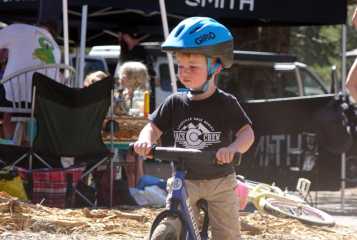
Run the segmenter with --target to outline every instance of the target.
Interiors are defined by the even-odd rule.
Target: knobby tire
[[[151,227],[150,232],[149,240],[153,239],[152,238],[152,236],[155,230],[163,220],[170,217],[175,218],[179,218],[180,221],[182,225],[180,236],[180,240],[186,240],[186,232],[185,225],[186,227],[186,222],[181,212],[177,211],[169,210],[164,210],[157,215],[153,222]]]

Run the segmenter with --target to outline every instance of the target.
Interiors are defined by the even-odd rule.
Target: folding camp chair
[[[113,79],[109,77],[93,84],[88,87],[80,89],[71,88],[56,82],[49,78],[36,72],[33,77],[33,101],[31,118],[36,118],[37,132],[32,145],[31,143],[28,152],[13,162],[13,166],[21,163],[28,157],[28,168],[31,172],[34,163],[41,163],[50,168],[62,168],[61,160],[68,159],[73,160],[75,166],[86,164],[86,171],[80,176],[81,181],[93,171],[105,163],[109,163],[111,175],[110,186],[110,199],[112,199],[113,167],[113,161],[117,156],[109,151],[102,139],[101,130],[105,118],[112,101],[113,83]],[[92,206],[96,205],[74,187],[74,192],[80,196],[88,203]]]
[[[7,76],[0,81],[0,84],[7,84],[8,94],[11,96],[12,100],[10,101],[8,106],[0,106],[0,112],[8,113],[12,113],[11,121],[16,123],[15,133],[14,134],[12,140],[15,144],[19,145],[21,144],[25,126],[25,123],[30,119],[32,95],[32,77],[35,72],[39,72],[47,76],[49,76],[57,81],[67,85],[72,85],[75,77],[75,70],[70,66],[63,64],[49,64],[45,65],[38,65],[25,68]]]

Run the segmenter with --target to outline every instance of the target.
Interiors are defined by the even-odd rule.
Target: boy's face
[[[208,76],[207,61],[205,56],[200,54],[182,53],[176,53],[176,58],[178,65],[178,76],[181,83],[186,87],[190,89],[196,89],[202,86],[206,81]]]

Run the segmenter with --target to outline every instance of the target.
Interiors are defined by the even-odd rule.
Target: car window
[[[159,65],[159,66],[160,86],[163,91],[166,91],[171,92],[172,90],[170,78],[169,68],[167,63],[163,63]],[[175,63],[175,73],[177,73],[177,66]],[[177,86],[178,88],[181,86],[179,81],[178,83],[177,81]],[[177,75],[176,78],[178,81]]]
[[[303,85],[304,93],[304,95],[318,95],[327,93],[324,87],[316,78],[316,77],[309,72],[305,69],[304,68],[300,68],[301,77]]]
[[[117,66],[118,60],[116,59],[108,58],[104,59],[106,60],[108,67],[109,74],[113,76],[117,76],[116,75],[115,71]]]
[[[285,70],[283,71],[279,70],[275,70],[275,78],[277,83],[281,88],[280,97],[285,97],[283,98],[290,97],[295,97],[300,95],[299,92],[299,88],[296,76],[296,74],[295,70]]]
[[[226,70],[219,75],[218,86],[222,89],[234,95],[241,100],[262,99],[269,99],[278,98],[299,96],[299,88],[296,79],[294,70],[286,70],[282,71],[276,70],[271,65],[241,65],[236,63],[228,70]]]
[[[103,62],[104,61],[102,61],[98,59],[94,59],[86,58],[85,61],[84,72],[84,76],[86,76],[90,73],[97,71],[100,71],[107,72],[107,71]],[[73,63],[73,66],[76,66],[76,58],[74,58],[72,59]]]

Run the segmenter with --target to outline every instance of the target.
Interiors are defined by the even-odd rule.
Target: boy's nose
[[[182,73],[186,74],[190,74],[191,72],[190,68],[188,67],[182,67],[181,69]]]
[[[190,71],[184,70],[182,68],[182,72],[181,70],[178,75],[179,75],[180,78],[185,78],[190,75]]]

